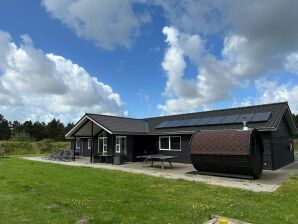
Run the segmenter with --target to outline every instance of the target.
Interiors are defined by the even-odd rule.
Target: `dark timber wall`
[[[290,130],[284,117],[283,117],[277,129],[277,131],[272,132],[272,137],[273,155],[272,153],[273,161],[273,169],[277,169],[286,165],[290,163],[294,162],[294,149],[290,150],[290,144],[293,143],[293,138],[292,138]]]
[[[178,158],[174,159],[173,162],[182,163],[191,163],[189,147],[189,143],[190,141],[191,135],[169,135],[172,136],[181,136],[181,151],[160,150],[158,152],[165,155],[178,156]],[[158,149],[159,149],[159,137],[158,135],[156,138],[156,144]]]

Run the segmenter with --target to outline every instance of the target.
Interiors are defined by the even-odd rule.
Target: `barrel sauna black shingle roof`
[[[271,114],[268,120],[261,122],[248,122],[247,126],[251,128],[255,128],[259,130],[275,130],[278,126],[284,115],[286,119],[293,135],[297,135],[297,129],[294,123],[290,109],[287,102],[281,102],[277,103],[259,105],[233,108],[201,112],[173,115],[139,119],[96,114],[86,113],[82,119],[86,117],[94,121],[111,133],[116,134],[138,135],[150,134],[154,135],[173,134],[191,134],[199,130],[211,130],[234,129],[238,129],[242,127],[242,123],[226,124],[205,125],[197,126],[185,127],[157,128],[162,122],[167,121],[197,119],[211,117],[235,115],[243,115],[253,113],[270,112]]]

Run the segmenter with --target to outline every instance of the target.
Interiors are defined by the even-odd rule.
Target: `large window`
[[[91,149],[92,147],[92,139],[88,139],[88,149]]]
[[[179,136],[163,136],[159,138],[159,149],[162,150],[168,150],[177,151],[181,151],[181,137]]]
[[[116,136],[116,153],[121,153],[122,150],[126,151],[126,136]]]
[[[80,139],[76,139],[76,149],[80,149],[81,144],[81,140]]]
[[[106,154],[107,152],[107,137],[99,137],[98,142],[98,153],[101,153]]]

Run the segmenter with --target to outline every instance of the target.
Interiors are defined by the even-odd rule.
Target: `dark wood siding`
[[[156,141],[156,136],[145,136],[141,135],[139,136],[133,136],[133,160],[135,161],[139,161],[139,159],[136,159],[136,156],[150,154],[157,154],[158,152],[158,145]]]
[[[272,170],[273,169],[272,158],[272,139],[271,132],[260,132],[260,133],[262,140],[264,150],[263,154],[264,162],[264,169],[268,170]]]
[[[177,158],[172,161],[179,163],[191,163],[189,147],[189,143],[190,141],[191,135],[181,135],[181,147],[181,151],[162,150],[160,150],[157,152],[165,155],[178,156],[178,158]],[[156,144],[159,150],[159,136],[157,136],[156,139]],[[173,136],[180,136],[180,135],[170,135]]]
[[[286,165],[290,163],[294,162],[294,149],[290,150],[290,145],[293,141],[290,130],[284,117],[283,117],[277,129],[277,131],[272,132],[272,137],[273,155],[272,153],[273,161],[273,169],[277,169]]]

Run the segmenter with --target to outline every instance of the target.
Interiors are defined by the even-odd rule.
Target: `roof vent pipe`
[[[249,128],[247,126],[246,116],[245,118],[244,116],[242,121],[243,123],[243,130],[249,130]]]

